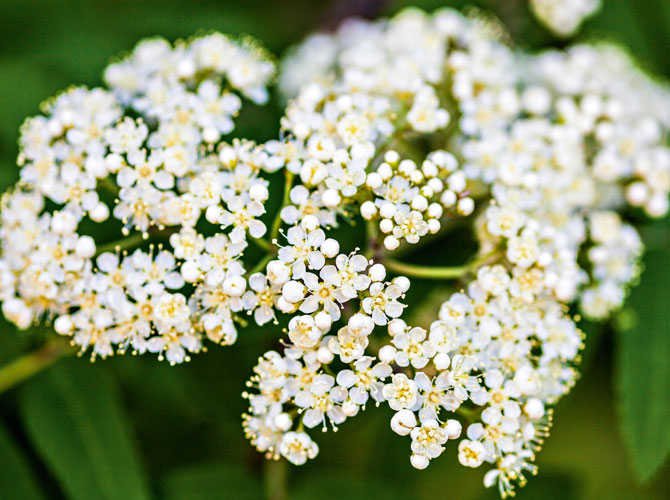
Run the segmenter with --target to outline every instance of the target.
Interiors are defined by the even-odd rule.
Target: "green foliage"
[[[647,481],[657,472],[670,453],[670,365],[670,252],[667,248],[663,250],[649,250],[645,259],[646,271],[643,275],[640,287],[634,291],[629,301],[630,310],[634,312],[635,318],[630,328],[622,329],[619,335],[618,366],[617,371],[623,432],[631,457],[634,471],[640,480]]]
[[[163,499],[168,500],[255,500],[262,498],[263,494],[259,479],[239,464],[223,461],[217,461],[209,463],[197,464],[174,470],[164,476],[163,481]]]
[[[61,484],[68,497],[74,500],[143,500],[149,498],[147,483],[119,396],[104,366],[86,364],[77,359],[63,361],[48,372],[28,384],[21,395],[21,411],[25,428],[36,450]]]
[[[12,440],[4,426],[0,425],[0,457],[2,457],[2,467],[0,467],[0,497],[4,500],[41,500],[45,498],[37,485],[36,479],[25,456],[19,446]]]

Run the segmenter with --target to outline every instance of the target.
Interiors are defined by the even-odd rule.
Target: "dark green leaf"
[[[7,433],[4,426],[0,425],[0,461],[2,465],[0,468],[0,497],[4,500],[39,500],[45,497],[37,486],[28,462],[23,454]]]
[[[645,260],[646,269],[642,278],[642,285],[634,291],[629,302],[631,309],[637,314],[632,328],[620,332],[617,373],[624,438],[627,445],[635,473],[642,482],[650,479],[663,463],[670,452],[670,369],[670,253],[666,250],[652,250],[647,253]]]
[[[214,462],[185,467],[171,472],[164,477],[164,490],[163,499],[168,500],[257,500],[264,497],[259,480],[241,466],[230,462]]]
[[[29,436],[38,452],[72,500],[141,500],[149,498],[148,489],[118,395],[109,377],[109,373],[101,363],[93,365],[77,358],[63,361],[25,387],[21,395],[21,407],[23,420]]]

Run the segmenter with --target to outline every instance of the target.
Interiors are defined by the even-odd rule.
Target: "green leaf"
[[[618,386],[624,438],[637,478],[643,482],[649,480],[664,462],[670,452],[670,359],[670,253],[666,250],[652,250],[647,253],[645,260],[646,270],[642,277],[642,285],[632,293],[629,304],[636,317],[634,324],[628,329],[620,332],[618,350]]]
[[[257,500],[263,497],[260,481],[242,466],[228,462],[211,462],[213,463],[198,464],[178,469],[167,474],[162,482],[164,486],[164,493],[162,497],[166,500]]]
[[[0,463],[2,463],[2,467],[0,467],[0,497],[4,500],[39,500],[45,497],[38,487],[32,471],[24,455],[9,436],[4,426],[0,425]]]
[[[46,464],[61,484],[67,495],[71,500],[143,500],[149,498],[148,488],[119,397],[105,367],[100,363],[93,365],[77,358],[63,361],[25,387],[20,399],[22,417],[29,437]]]

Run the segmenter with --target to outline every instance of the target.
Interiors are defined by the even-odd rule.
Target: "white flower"
[[[309,459],[315,458],[319,451],[317,444],[305,433],[301,432],[287,432],[282,438],[279,447],[280,454],[295,465],[302,465]]]

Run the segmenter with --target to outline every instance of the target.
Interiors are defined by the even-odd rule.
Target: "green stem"
[[[177,231],[177,227],[173,227],[151,232],[149,232],[149,236],[146,240],[141,233],[136,233],[121,239],[102,244],[97,247],[97,255],[106,252],[115,252],[118,250],[126,250],[134,248],[151,239],[157,239],[166,238]]]
[[[293,184],[294,174],[285,169],[285,179],[283,195],[282,201],[281,205],[278,210],[272,225],[270,233],[270,242],[274,241],[278,236],[282,221],[280,215],[283,208],[289,204],[289,198],[291,189]]]
[[[263,271],[268,262],[269,262],[273,259],[274,255],[274,254],[264,256],[249,272],[249,276],[257,272],[259,272]]]
[[[101,254],[105,252],[115,252],[119,250],[122,250],[136,247],[145,241],[141,233],[136,233],[121,239],[98,245],[97,250],[97,255]]]
[[[286,460],[282,459],[277,460],[266,460],[264,464],[263,475],[263,479],[266,498],[268,500],[288,500],[287,484],[288,476],[288,469]]]
[[[50,366],[62,356],[76,352],[70,348],[68,344],[61,339],[52,340],[45,344],[39,349],[35,351],[24,355],[8,363],[0,369],[0,393],[10,389]]]
[[[456,279],[461,277],[469,271],[469,266],[443,267],[424,266],[404,263],[392,259],[388,259],[383,262],[386,268],[396,273],[410,277],[430,279]]]
[[[250,238],[250,241],[257,245],[258,246],[265,251],[274,253],[275,249],[273,244],[267,240],[263,238]]]

